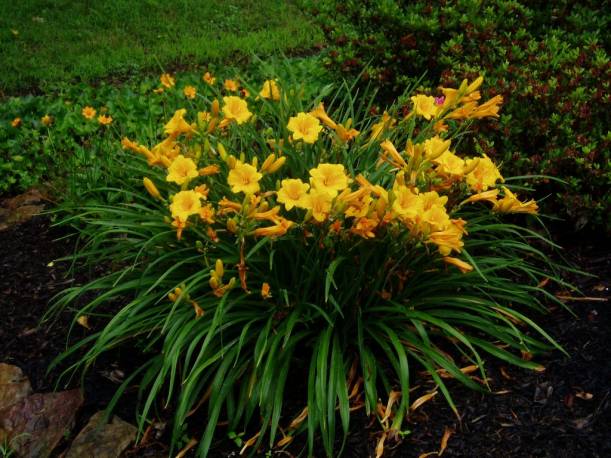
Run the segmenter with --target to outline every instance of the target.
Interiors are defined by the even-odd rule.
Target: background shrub
[[[554,194],[556,198],[548,199],[544,210],[569,219],[574,229],[610,227],[608,213],[611,179],[609,146],[611,138],[609,122],[611,66],[607,50],[610,42],[609,17],[602,2],[593,1],[579,2],[536,2],[496,0],[485,2],[467,0],[402,2],[393,0],[375,1],[303,1],[318,18],[330,44],[327,54],[327,64],[344,75],[362,72],[365,80],[373,80],[381,85],[383,94],[396,95],[407,84],[426,73],[424,85],[430,87],[484,74],[486,78],[485,98],[500,94],[506,99],[499,123],[482,124],[475,129],[486,131],[472,146],[503,162],[503,172],[510,174],[542,174],[567,180],[568,186],[542,179],[537,186],[540,196]]]

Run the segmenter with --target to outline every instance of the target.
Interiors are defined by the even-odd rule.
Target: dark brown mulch
[[[611,315],[608,301],[579,301],[571,303],[577,317],[558,307],[538,322],[568,350],[569,358],[556,351],[538,360],[547,367],[544,373],[534,373],[499,364],[491,360],[487,368],[493,390],[505,394],[489,395],[476,393],[457,385],[452,387],[452,393],[461,415],[459,422],[440,396],[420,407],[413,416],[408,426],[411,432],[399,446],[387,450],[388,456],[413,457],[438,450],[445,428],[455,431],[449,438],[444,456],[467,457],[611,457],[611,383],[611,366],[609,356]],[[54,324],[38,326],[52,296],[74,282],[86,280],[86,274],[73,280],[66,278],[66,264],[48,265],[53,260],[70,253],[72,244],[53,241],[64,235],[64,231],[50,228],[46,217],[36,217],[25,223],[0,232],[0,242],[3,252],[0,263],[0,361],[20,366],[31,380],[34,391],[49,391],[54,389],[59,371],[46,373],[50,361],[66,348],[66,335],[72,323],[72,315],[64,312]],[[104,408],[118,385],[112,375],[129,365],[129,355],[117,353],[103,357],[89,373],[84,382],[86,399],[82,423],[95,411]],[[572,257],[586,270],[598,274],[600,278],[574,278],[587,296],[607,297],[610,285],[611,258],[608,247],[581,245],[570,251]],[[372,453],[375,441],[366,427],[368,419],[356,417],[344,456],[364,457]],[[135,396],[128,396],[120,402],[119,415],[133,423]],[[222,441],[210,456],[238,456],[221,450],[236,450],[231,443]],[[77,325],[72,332],[72,343],[88,334],[86,330]],[[80,381],[75,379],[69,386],[77,386]]]

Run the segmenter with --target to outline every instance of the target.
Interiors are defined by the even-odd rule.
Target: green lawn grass
[[[89,81],[110,75],[128,75],[144,71],[159,71],[163,68],[182,67],[192,68],[198,65],[222,62],[234,63],[241,57],[252,53],[263,55],[309,48],[322,39],[319,31],[296,6],[285,0],[227,0],[223,1],[179,0],[171,2],[160,0],[109,0],[102,2],[83,0],[25,0],[18,2],[0,2],[0,91],[7,94],[45,88],[56,83],[74,80]]]

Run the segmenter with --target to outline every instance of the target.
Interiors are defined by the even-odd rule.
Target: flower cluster
[[[267,80],[256,98],[228,94],[239,92],[237,81],[225,80],[224,94],[213,100],[208,110],[197,113],[197,122],[186,121],[187,109],[179,109],[163,128],[167,137],[151,149],[124,137],[122,146],[146,157],[149,165],[160,168],[170,186],[165,195],[149,177],[143,179],[149,194],[167,204],[167,222],[175,229],[179,241],[189,227],[198,228],[196,235],[213,244],[221,237],[234,237],[242,248],[238,266],[242,289],[248,291],[243,247],[249,240],[264,237],[275,239],[295,233],[302,234],[305,244],[312,237],[342,240],[351,238],[393,240],[433,248],[445,262],[467,272],[474,268],[459,257],[468,231],[468,221],[456,215],[464,205],[489,201],[494,212],[537,213],[537,204],[533,201],[523,203],[505,186],[497,188],[504,180],[496,166],[488,156],[462,157],[454,150],[449,127],[457,122],[497,115],[502,98],[496,97],[479,105],[481,77],[470,84],[465,80],[458,89],[442,88],[440,97],[414,95],[411,113],[401,119],[387,112],[372,121],[362,120],[363,132],[354,128],[352,118],[341,123],[332,119],[321,102],[308,112],[289,113],[287,118],[273,120],[284,127],[275,133],[264,120],[265,115],[277,116],[276,112],[267,109],[269,104],[287,104],[286,96],[276,80]],[[355,157],[373,152],[377,157],[374,169],[358,170],[358,162],[338,160],[341,150]],[[249,154],[237,150],[244,142],[237,142],[247,131],[267,140],[265,146],[249,144]],[[210,281],[215,294],[224,293],[233,287],[232,281],[223,285],[218,267]],[[161,85],[169,88],[175,81],[164,74]],[[412,132],[417,125],[421,130],[418,136],[405,136],[404,132]],[[212,86],[216,79],[207,72],[203,79]],[[399,141],[405,141],[405,148],[397,147]]]

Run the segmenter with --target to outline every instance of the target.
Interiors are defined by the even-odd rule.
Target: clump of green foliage
[[[207,456],[222,422],[235,437],[245,437],[244,449],[284,449],[301,433],[307,438],[304,454],[340,455],[349,431],[352,412],[363,409],[379,427],[378,450],[407,434],[404,423],[411,408],[439,393],[457,411],[445,379],[452,378],[476,390],[488,390],[485,363],[490,356],[527,369],[542,370],[541,365],[522,356],[559,348],[558,344],[528,316],[545,311],[545,298],[558,301],[544,289],[544,278],[564,284],[556,267],[540,248],[553,244],[519,220],[528,217],[536,223],[536,201],[522,202],[510,191],[525,191],[511,176],[503,179],[490,158],[464,150],[459,138],[478,117],[496,115],[498,99],[477,105],[481,79],[445,90],[448,97],[442,100],[420,94],[409,98],[418,109],[406,118],[397,103],[383,113],[375,113],[372,94],[358,93],[353,85],[331,88],[292,72],[281,77],[270,72],[264,85],[240,79],[240,85],[204,85],[193,100],[159,123],[166,137],[152,141],[125,138],[109,149],[102,173],[110,180],[103,190],[84,190],[80,200],[63,203],[64,223],[78,226],[83,243],[74,260],[93,266],[105,261],[115,269],[85,285],[70,287],[58,296],[53,312],[73,308],[76,320],[91,316],[100,324],[56,361],[60,365],[74,357],[72,369],[89,369],[100,355],[125,344],[143,351],[143,364],[129,373],[117,396],[133,384],[140,386],[140,426],[143,430],[159,408],[169,407],[173,413],[173,446],[189,433],[198,434],[197,456]],[[180,85],[166,76],[162,96],[180,95]],[[414,379],[423,370],[431,381],[430,389],[414,389]],[[111,314],[103,308],[112,301],[123,304]],[[144,117],[141,123],[152,126],[158,120]]]
[[[563,180],[566,184],[542,178],[537,186],[539,196],[555,195],[544,203],[544,210],[570,220],[574,228],[611,229],[608,209],[611,204],[611,185],[609,116],[611,97],[611,64],[608,53],[610,42],[610,17],[603,3],[592,1],[535,2],[495,0],[489,2],[453,0],[441,2],[422,1],[406,2],[392,0],[378,1],[303,1],[316,16],[328,39],[327,64],[344,75],[364,73],[365,79],[376,81],[388,95],[395,96],[404,85],[426,73],[423,85],[432,88],[459,79],[484,74],[487,84],[483,96],[503,95],[505,102],[499,124],[481,124],[475,129],[486,135],[471,139],[473,149],[480,150],[502,162],[504,173],[516,174],[545,175]]]

